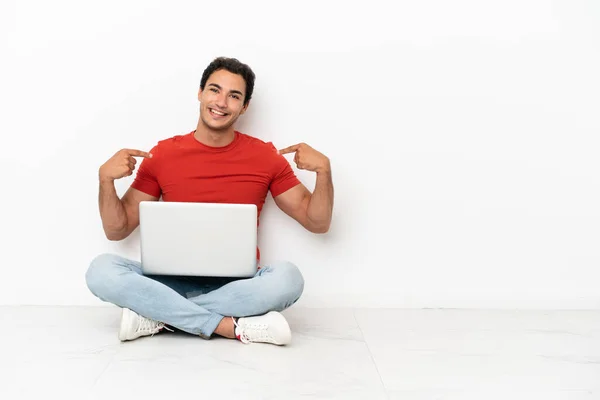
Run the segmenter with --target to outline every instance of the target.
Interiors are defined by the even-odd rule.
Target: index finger
[[[143,151],[134,149],[126,149],[126,152],[131,156],[136,156],[140,157],[151,158],[152,156],[152,154],[148,152]]]
[[[296,144],[283,149],[278,151],[281,154],[286,154],[296,152],[300,145],[298,144]]]

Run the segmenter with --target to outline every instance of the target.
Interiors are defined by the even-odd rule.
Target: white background
[[[600,3],[592,0],[412,1],[327,2],[195,1],[3,1],[0,10],[1,201],[0,304],[101,304],[86,290],[84,274],[93,256],[107,251],[138,258],[138,231],[124,242],[112,243],[104,239],[97,207],[97,172],[100,165],[121,147],[149,149],[159,140],[194,130],[198,115],[197,91],[202,71],[215,56],[231,56],[251,65],[257,76],[254,100],[236,128],[282,147],[304,141],[331,157],[336,195],[333,226],[327,235],[312,235],[282,213],[269,198],[261,220],[260,243],[264,261],[287,258],[300,266],[307,283],[300,305],[315,306],[523,308],[600,308],[600,73]],[[297,175],[312,191],[315,175],[300,170]],[[118,181],[117,190],[123,195],[132,178]]]

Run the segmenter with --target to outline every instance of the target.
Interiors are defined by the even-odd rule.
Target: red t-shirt
[[[274,198],[300,183],[287,160],[279,154],[273,144],[236,131],[234,141],[225,147],[212,147],[204,145],[195,139],[194,132],[184,135],[180,135],[161,141],[151,150],[152,158],[144,158],[138,170],[132,187],[145,193],[157,197],[162,196],[163,201],[253,204],[257,206],[259,216],[269,190]],[[257,258],[260,253],[257,248]]]

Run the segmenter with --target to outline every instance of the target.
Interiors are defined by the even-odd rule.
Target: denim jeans
[[[252,278],[242,279],[211,277],[190,277],[143,275],[140,263],[112,254],[103,254],[93,260],[86,274],[86,280],[88,287],[93,294],[102,300],[133,311],[145,317],[162,322],[183,331],[209,339],[224,316],[243,317],[261,315],[271,311],[281,311],[289,307],[299,299],[303,291],[304,281],[299,269],[293,264],[288,262],[280,262],[261,267]]]

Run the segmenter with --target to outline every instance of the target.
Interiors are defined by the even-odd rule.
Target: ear
[[[244,114],[248,108],[250,104],[250,101],[244,105],[240,113],[240,115]]]
[[[201,97],[203,92],[202,89],[199,89],[198,96],[198,101],[202,102],[201,101]]]

